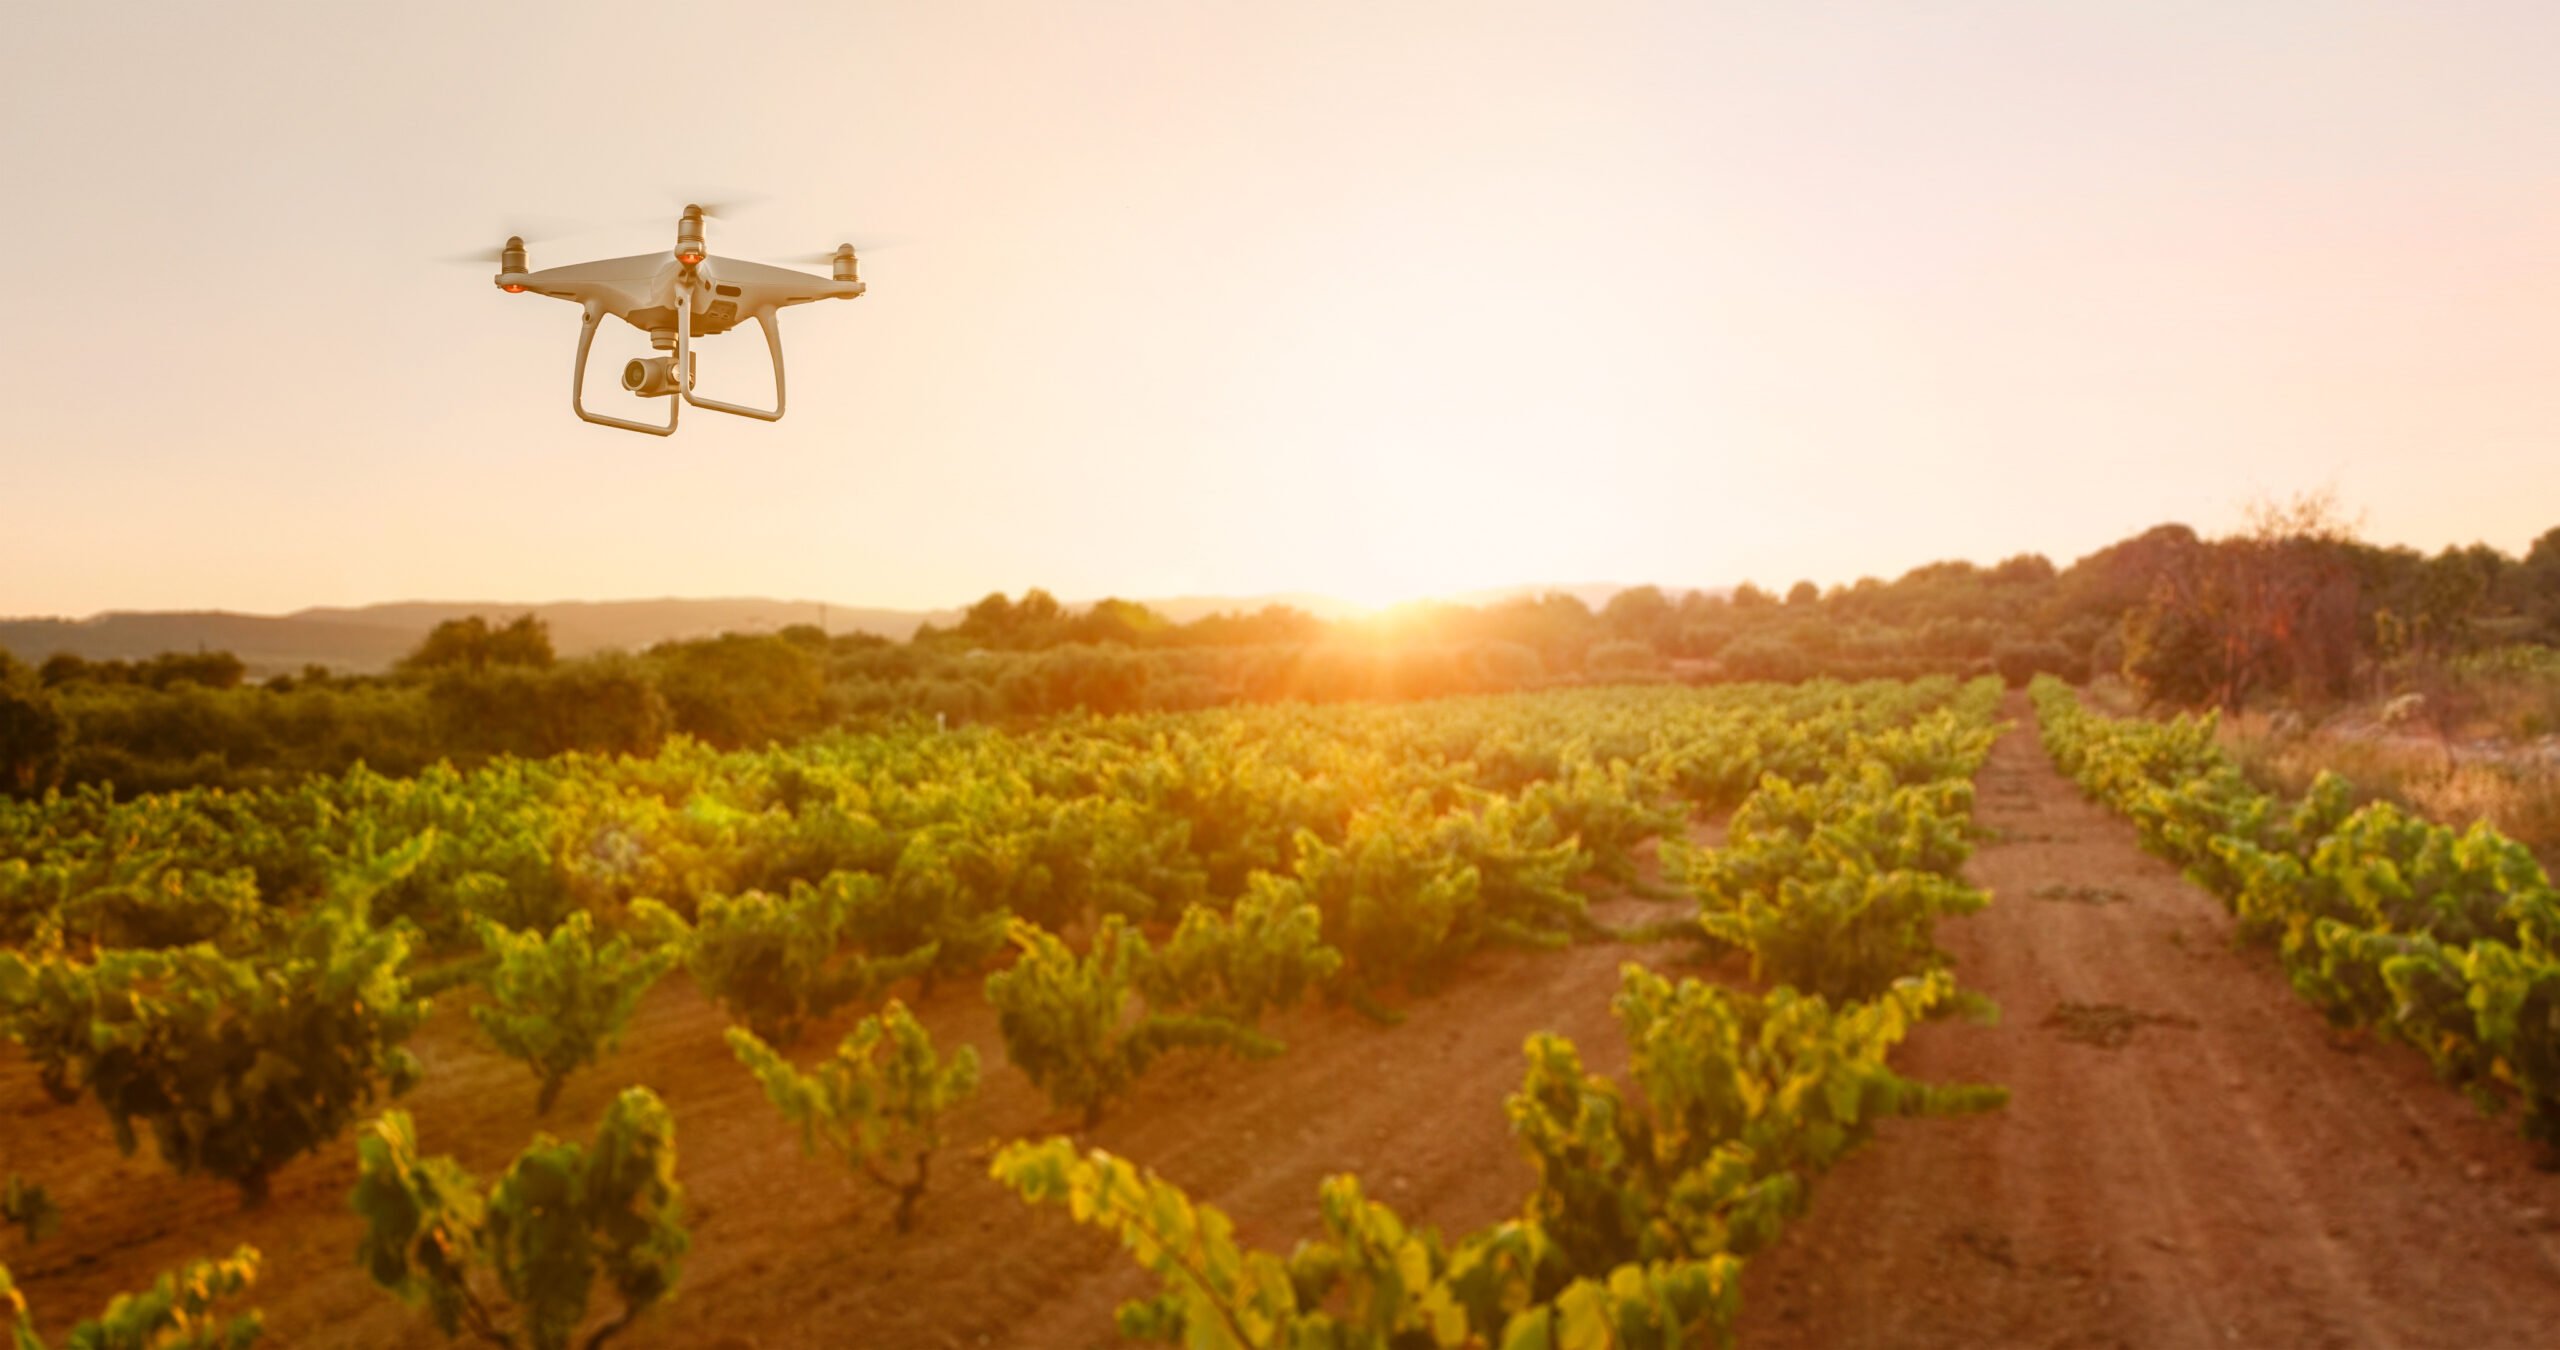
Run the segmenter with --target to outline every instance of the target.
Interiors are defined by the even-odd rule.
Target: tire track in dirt
[[[2484,1118],[2403,1048],[2338,1040],[2293,992],[2266,951],[2237,949],[2222,905],[2140,849],[2129,824],[2081,798],[2041,752],[2024,699],[2011,699],[2012,721],[1980,778],[1979,819],[1995,832],[1967,870],[1996,896],[1991,908],[1941,928],[1963,982],[2001,1004],[1998,1025],[1936,1024],[1916,1032],[1900,1062],[1915,1077],[2001,1082],[2014,1094],[2005,1111],[1971,1119],[1887,1122],[1875,1143],[1815,1186],[1811,1212],[1747,1269],[1743,1344],[1756,1347],[2151,1346],[2469,1347],[2549,1344],[2560,1321],[2560,1257],[2553,1231],[2560,1179],[2537,1171],[2510,1121]],[[2067,1003],[2181,1018],[2132,1026],[2114,1048],[2065,1036],[2075,1024],[2046,1024]]]

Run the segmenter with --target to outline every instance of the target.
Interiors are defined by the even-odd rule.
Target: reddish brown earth
[[[1758,1347],[2550,1346],[2560,1340],[2560,1177],[2540,1171],[2510,1122],[2485,1118],[2404,1048],[2334,1038],[2263,949],[2235,950],[2221,904],[2140,849],[2128,824],[2078,796],[2038,748],[2023,701],[2010,705],[2016,720],[1979,779],[1979,819],[2000,834],[1968,869],[1997,902],[1941,930],[1962,979],[2002,1005],[1998,1026],[1927,1026],[1906,1047],[1899,1066],[1915,1077],[2003,1082],[2014,1096],[2002,1113],[1958,1121],[1896,1121],[1815,1189],[1812,1213],[1747,1270],[1743,1344]],[[2107,1005],[2171,1019],[2122,1028],[2117,1047],[2072,1038],[2047,1020],[2062,1004]],[[2081,887],[2075,898],[2035,898],[2051,887]]]
[[[2004,1005],[2002,1024],[1924,1027],[1905,1055],[1913,1074],[2009,1083],[2014,1104],[1987,1118],[1894,1123],[1816,1189],[1812,1213],[1747,1275],[1745,1344],[1795,1346],[2550,1345],[2560,1324],[2560,1179],[2535,1171],[2508,1125],[2482,1119],[2397,1047],[2338,1048],[2261,955],[2232,953],[2221,908],[2136,848],[2128,826],[2079,800],[2020,729],[2003,740],[1983,776],[1982,818],[2005,836],[1981,849],[1972,871],[1999,902],[1944,932],[1964,979]],[[616,1090],[643,1082],[672,1107],[695,1233],[678,1297],[616,1340],[616,1346],[1082,1347],[1112,1345],[1111,1308],[1149,1285],[1107,1239],[1020,1203],[984,1178],[984,1145],[946,1153],[912,1235],[892,1234],[885,1205],[831,1162],[809,1158],[720,1040],[723,1019],[679,977],[651,994],[619,1055],[574,1080],[548,1121],[535,1121],[531,1076],[482,1044],[453,999],[417,1038],[429,1074],[408,1100],[426,1147],[490,1175],[540,1126],[583,1136]],[[1675,967],[1681,948],[1594,945],[1556,953],[1488,952],[1394,1028],[1315,1008],[1280,1023],[1288,1053],[1262,1064],[1198,1058],[1162,1066],[1090,1136],[1230,1212],[1246,1241],[1281,1249],[1312,1231],[1319,1179],[1350,1170],[1409,1217],[1459,1230],[1514,1214],[1532,1179],[1501,1116],[1531,1031],[1562,1031],[1604,1072],[1622,1068],[1625,1052],[1606,1009],[1624,959]],[[0,1247],[50,1336],[178,1261],[253,1243],[267,1256],[256,1297],[279,1347],[439,1344],[428,1322],[373,1287],[353,1263],[352,1142],[287,1168],[267,1209],[243,1213],[229,1187],[171,1178],[150,1154],[120,1157],[94,1104],[51,1105],[14,1049],[0,1057],[0,1165],[47,1184],[67,1214],[64,1231],[34,1248],[0,1236]],[[973,984],[943,989],[918,1009],[941,1042],[974,1044],[989,1068],[954,1137],[986,1143],[1070,1126],[1004,1061],[992,1016]],[[2065,1000],[2167,1015],[2105,1049],[2038,1024]],[[1673,910],[1621,897],[1599,907],[1607,921],[1628,926]],[[797,1048],[812,1057],[844,1029],[839,1018]],[[2078,900],[2032,898],[2054,884],[2091,888]]]
[[[679,976],[650,993],[616,1056],[572,1080],[549,1118],[537,1122],[530,1072],[487,1047],[450,997],[414,1041],[427,1075],[399,1105],[414,1115],[425,1151],[451,1154],[484,1179],[498,1172],[538,1127],[582,1137],[622,1086],[647,1084],[673,1111],[694,1239],[677,1297],[614,1340],[615,1347],[1057,1347],[1113,1344],[1112,1309],[1151,1285],[1107,1237],[1075,1226],[1061,1210],[1032,1210],[985,1176],[995,1142],[1074,1129],[1004,1058],[994,1016],[974,982],[947,987],[915,1006],[941,1045],[973,1044],[986,1067],[982,1094],[961,1114],[931,1190],[909,1235],[892,1232],[888,1207],[836,1163],[802,1156],[797,1139],[720,1039],[726,1019]],[[1625,960],[1676,968],[1681,949],[1600,944],[1557,952],[1495,951],[1473,958],[1449,989],[1409,1002],[1403,1023],[1387,1027],[1345,1010],[1308,1008],[1275,1024],[1287,1053],[1259,1063],[1193,1056],[1163,1063],[1084,1140],[1141,1161],[1232,1214],[1245,1241],[1282,1250],[1315,1228],[1318,1182],[1346,1170],[1409,1217],[1462,1230],[1515,1214],[1533,1174],[1509,1139],[1501,1103],[1521,1079],[1523,1042],[1535,1030],[1563,1031],[1604,1071],[1622,1070],[1626,1054],[1607,1008]],[[171,1177],[149,1150],[123,1158],[93,1102],[57,1107],[40,1093],[31,1064],[11,1046],[0,1062],[0,1168],[46,1184],[67,1216],[63,1231],[32,1249],[0,1236],[0,1250],[50,1337],[179,1262],[252,1244],[267,1258],[254,1296],[279,1347],[365,1347],[440,1343],[431,1323],[374,1286],[352,1260],[361,1225],[347,1204],[356,1173],[352,1139],[284,1170],[266,1209],[245,1213],[228,1185]],[[1618,897],[1594,906],[1605,921],[1626,926],[1678,913],[1677,907]],[[841,1036],[851,1014],[814,1029],[794,1052],[805,1063]]]

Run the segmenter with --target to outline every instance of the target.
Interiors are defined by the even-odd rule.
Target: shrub
[[[1651,643],[1638,640],[1618,640],[1601,643],[1591,648],[1585,659],[1586,668],[1594,675],[1619,675],[1651,672],[1661,668],[1660,656]]]
[[[536,1114],[549,1112],[569,1074],[598,1060],[600,1053],[616,1044],[638,1000],[678,956],[673,949],[646,950],[623,935],[598,948],[589,915],[576,912],[548,936],[517,932],[483,920],[480,930],[485,949],[495,964],[486,981],[491,1003],[471,1009],[473,1019],[502,1051],[527,1063],[540,1082]]]
[[[915,1205],[927,1186],[931,1156],[944,1143],[943,1117],[977,1091],[979,1063],[974,1049],[963,1045],[946,1061],[937,1054],[927,1030],[894,999],[877,1015],[864,1018],[846,1035],[833,1056],[804,1074],[744,1028],[730,1028],[725,1037],[737,1057],[756,1077],[777,1109],[801,1130],[804,1150],[814,1153],[822,1139],[858,1174],[896,1197],[895,1228],[902,1233],[910,1230]]]
[[[100,1317],[82,1322],[71,1330],[65,1350],[243,1350],[260,1338],[263,1318],[254,1311],[219,1321],[214,1312],[215,1304],[244,1292],[254,1282],[262,1257],[254,1247],[242,1246],[228,1260],[198,1260],[158,1278],[151,1289],[139,1295],[116,1295]],[[34,1329],[32,1318],[6,1267],[0,1265],[0,1313],[10,1314],[15,1323],[12,1342],[16,1350],[46,1350]]]
[[[2053,674],[2072,684],[2085,683],[2089,674],[2087,663],[2074,657],[2067,647],[2053,640],[2011,640],[1994,646],[1992,657],[1994,667],[2008,688],[2023,688],[2036,674]]]
[[[1719,658],[1726,674],[1733,679],[1790,682],[1803,680],[1813,673],[1813,661],[1793,640],[1770,634],[1753,632],[1738,637],[1723,647]]]
[[[1105,917],[1089,954],[1080,958],[1056,936],[1031,924],[1015,920],[1008,934],[1021,953],[1013,967],[987,977],[986,998],[997,1010],[1009,1058],[1060,1107],[1080,1110],[1087,1127],[1098,1122],[1107,1103],[1125,1092],[1155,1059],[1170,1050],[1185,1047],[1221,1049],[1257,1058],[1277,1053],[1280,1044],[1224,1017],[1152,1011],[1134,1018],[1129,1015],[1130,995],[1154,960],[1143,936],[1115,915]]]
[[[590,1292],[600,1274],[621,1299],[622,1312],[584,1343],[593,1350],[670,1294],[690,1238],[683,1222],[683,1193],[676,1180],[672,1118],[654,1093],[638,1087],[625,1090],[605,1112],[591,1144],[564,1143],[540,1134],[487,1190],[449,1157],[421,1158],[413,1123],[405,1113],[391,1112],[370,1125],[359,1142],[360,1175],[351,1200],[366,1226],[356,1257],[376,1282],[411,1304],[422,1302],[448,1339],[464,1331],[499,1345],[563,1350],[587,1315]],[[515,1310],[513,1331],[486,1287],[491,1280]]]
[[[786,897],[759,892],[705,899],[691,928],[665,906],[646,899],[634,902],[634,915],[681,946],[688,969],[702,990],[767,1042],[795,1042],[805,1023],[850,1003],[866,1000],[896,980],[929,971],[941,951],[933,942],[892,957],[874,959],[851,945],[854,928],[878,902],[884,888],[876,876],[837,873],[816,886],[795,881]]]
[[[369,929],[362,904],[323,910],[304,922],[280,954],[256,962],[231,960],[207,944],[170,951],[108,951],[88,966],[51,957],[36,963],[0,951],[0,1008],[9,1009],[10,1030],[37,1062],[47,1091],[66,1102],[85,1088],[108,1113],[120,1148],[134,1151],[137,1121],[150,1129],[162,1157],[181,1175],[202,1171],[235,1183],[251,1207],[263,1202],[274,1170],[334,1138],[383,1085],[395,1096],[415,1082],[419,1065],[401,1044],[424,1018],[428,1004],[412,997],[401,968],[409,948],[405,934]]]

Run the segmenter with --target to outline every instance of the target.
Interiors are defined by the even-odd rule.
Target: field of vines
[[[817,1168],[842,1168],[904,1235],[951,1187],[1002,1185],[1026,1202],[1024,1229],[1080,1223],[1112,1234],[1162,1287],[1119,1311],[1122,1335],[1195,1347],[1671,1347],[1729,1340],[1743,1264],[1807,1204],[1814,1181],[1887,1118],[1996,1108],[1997,1086],[1911,1082],[1886,1061],[1915,1023],[1988,1008],[1958,987],[1932,928],[1988,901],[1959,876],[1974,839],[1972,778],[1992,744],[1997,682],[1590,689],[1374,707],[1263,707],[1148,717],[1058,719],[1024,731],[911,729],[722,754],[681,742],[650,758],[569,756],[391,778],[361,770],[270,790],[115,798],[99,789],[0,805],[0,1028],[42,1085],[45,1111],[103,1113],[124,1153],[233,1187],[247,1213],[317,1154],[355,1158],[350,1259],[435,1339],[524,1347],[646,1343],[651,1310],[689,1291],[684,1117],[615,1067],[636,1006],[659,981],[688,981],[727,1018],[726,1047]],[[1592,912],[1601,894],[1640,894],[1700,953],[1729,953],[1723,980],[1625,966],[1613,1010],[1630,1050],[1623,1080],[1590,1072],[1571,1040],[1533,1035],[1507,1120],[1537,1179],[1511,1219],[1452,1234],[1409,1221],[1351,1174],[1325,1181],[1294,1251],[1255,1250],[1217,1208],[1065,1131],[967,1154],[950,1121],[998,1073],[1028,1080],[1068,1132],[1106,1119],[1158,1066],[1189,1056],[1282,1056],[1281,1015],[1311,1003],[1391,1026],[1493,947],[1555,949],[1632,940]],[[2548,887],[2463,929],[2349,926],[2325,909],[2286,929],[2352,1006],[2434,1039],[2457,1010],[2478,1008],[2455,1066],[2518,1090],[2541,1121],[2560,1087],[2552,1040],[2515,1029],[2552,995]],[[224,1245],[101,1308],[50,1307],[0,1267],[0,1317],[26,1346],[240,1347],[260,1338],[258,1250]],[[459,1004],[486,1045],[523,1065],[524,1148],[486,1177],[438,1152],[400,1102],[431,1068],[409,1045],[435,1002]],[[0,1206],[24,1272],[65,1220],[45,1155],[10,1144],[18,1119],[0,1119]],[[980,990],[1001,1031],[1002,1060],[941,1040],[916,1008],[952,988]],[[2312,818],[2257,819],[2248,867],[2345,867],[2286,851]],[[600,1119],[553,1119],[564,1088],[586,1075],[618,1085]],[[2427,852],[2436,868],[2510,868],[2484,844]],[[2376,887],[2341,879],[2333,910],[2372,911]],[[2407,822],[2356,817],[2357,839],[2398,839]],[[2101,761],[2094,722],[2054,735]],[[2097,769],[2082,780],[2132,792],[2137,770]],[[2127,762],[2194,768],[2166,743]],[[1715,847],[1688,842],[1699,819],[1725,823]]]
[[[2484,822],[2459,830],[2433,823],[2384,800],[2358,806],[2348,781],[2324,773],[2299,801],[2287,802],[2256,788],[2218,746],[2213,715],[2162,721],[2108,718],[2086,710],[2068,687],[2046,678],[2032,689],[2047,748],[2060,768],[2094,798],[2131,818],[2147,846],[2228,904],[2245,934],[2273,944],[2293,987],[2340,1028],[2372,1032],[2410,1045],[2489,1110],[2515,1109],[2523,1132],[2547,1150],[2560,1148],[2560,895],[2530,851]]]

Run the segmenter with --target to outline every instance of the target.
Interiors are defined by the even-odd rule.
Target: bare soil
[[[1923,1027],[1905,1054],[1912,1074],[2010,1084],[2013,1104],[1984,1118],[1889,1123],[1877,1142],[1815,1187],[1812,1211],[1746,1274],[1747,1346],[2549,1345],[2560,1322],[2560,1180],[2538,1171],[2507,1123],[2483,1119],[2400,1048],[2336,1042],[2262,955],[2232,951],[2221,907],[2136,847],[2128,826],[2076,797],[2022,727],[2003,738],[1982,778],[1981,818],[1999,832],[1971,867],[1999,902],[1943,932],[1964,980],[2005,1007],[2001,1024]],[[489,1176],[539,1128],[583,1137],[616,1090],[646,1083],[673,1109],[695,1238],[677,1298],[614,1341],[632,1347],[1081,1347],[1115,1345],[1111,1309],[1150,1284],[1107,1238],[1021,1204],[983,1175],[995,1142],[1074,1128],[1010,1066],[974,981],[916,1003],[940,1043],[976,1045],[987,1071],[909,1236],[892,1233],[887,1202],[830,1161],[809,1158],[719,1038],[725,1019],[678,976],[647,998],[620,1054],[574,1080],[548,1120],[535,1120],[531,1074],[488,1048],[450,998],[416,1039],[428,1076],[406,1100],[426,1146]],[[1308,1008],[1277,1025],[1288,1052],[1260,1064],[1198,1057],[1162,1065],[1085,1140],[1145,1163],[1233,1216],[1245,1241],[1281,1250],[1314,1231],[1317,1182],[1348,1170],[1411,1218],[1459,1231],[1514,1214],[1533,1180],[1501,1114],[1532,1031],[1565,1033],[1602,1072],[1621,1070],[1626,1053],[1607,1008],[1624,960],[1686,970],[1690,948],[1599,944],[1555,952],[1488,951],[1390,1027],[1339,1009]],[[181,1261],[253,1243],[267,1259],[255,1296],[277,1347],[437,1345],[430,1323],[375,1288],[353,1262],[352,1142],[289,1166],[265,1209],[245,1213],[228,1186],[171,1177],[148,1150],[123,1158],[94,1104],[52,1105],[13,1049],[0,1058],[0,1165],[48,1185],[67,1215],[63,1231],[34,1248],[0,1236],[0,1248],[50,1336]],[[1677,908],[1616,896],[1596,907],[1606,923],[1631,929]],[[814,1058],[851,1016],[814,1029],[794,1054]]]
[[[1607,1009],[1624,961],[1680,969],[1687,947],[1595,944],[1553,952],[1496,950],[1473,957],[1448,988],[1410,1001],[1393,1027],[1343,1009],[1309,1007],[1270,1026],[1289,1047],[1267,1062],[1190,1055],[1161,1064],[1089,1134],[1007,1064],[993,1014],[973,980],[911,1002],[942,1046],[973,1044],[982,1058],[984,1089],[962,1113],[909,1235],[893,1233],[888,1202],[828,1158],[811,1158],[720,1039],[727,1019],[679,974],[647,996],[617,1055],[572,1080],[549,1118],[535,1118],[533,1076],[480,1039],[457,998],[445,999],[413,1042],[427,1069],[420,1087],[396,1104],[414,1115],[425,1152],[451,1154],[485,1180],[541,1129],[583,1138],[616,1092],[632,1083],[652,1087],[671,1107],[694,1240],[676,1297],[613,1340],[619,1347],[1054,1347],[1114,1345],[1113,1308],[1152,1285],[1109,1239],[1052,1210],[1032,1210],[986,1177],[986,1161],[1000,1141],[1064,1132],[1142,1162],[1231,1214],[1246,1242],[1283,1251],[1315,1230],[1318,1182],[1346,1170],[1408,1217],[1463,1231],[1515,1214],[1534,1178],[1509,1136],[1502,1100],[1520,1082],[1525,1038],[1544,1029],[1574,1037],[1595,1069],[1622,1070],[1626,1052]],[[0,1248],[50,1339],[166,1268],[251,1243],[266,1257],[252,1302],[265,1310],[272,1346],[372,1347],[441,1344],[430,1322],[374,1286],[352,1258],[362,1225],[348,1206],[356,1171],[352,1139],[285,1168],[265,1209],[244,1212],[232,1187],[171,1176],[149,1149],[124,1158],[94,1102],[59,1107],[41,1094],[32,1064],[12,1046],[0,1061],[0,1166],[47,1185],[67,1216],[62,1231],[33,1248],[0,1236]],[[1615,896],[1594,905],[1603,922],[1623,928],[1679,913],[1681,907]],[[834,1044],[854,1013],[813,1029],[791,1053],[804,1063]]]
[[[1998,1026],[1925,1026],[1908,1043],[1899,1067],[1916,1077],[2001,1082],[2013,1091],[2005,1111],[1958,1121],[1894,1121],[1815,1189],[1811,1213],[1746,1270],[1743,1344],[1756,1347],[2516,1347],[2560,1344],[2560,1178],[2541,1171],[2510,1121],[2488,1118],[2436,1081],[2413,1051],[2332,1034],[2263,949],[2236,949],[2223,906],[2139,848],[2129,824],[2081,798],[2038,748],[2024,701],[2011,702],[2015,721],[1980,778],[1979,819],[1997,833],[1968,869],[1996,903],[1941,930],[1962,980],[2002,1005]],[[2041,887],[2123,897],[2114,903],[2020,902]]]

